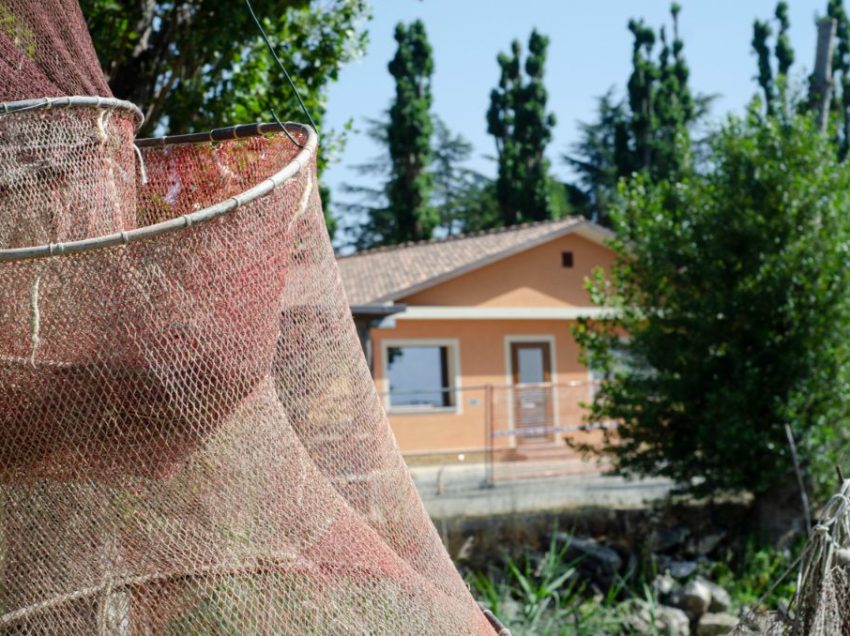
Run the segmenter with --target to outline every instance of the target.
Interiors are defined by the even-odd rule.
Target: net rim
[[[61,243],[51,243],[25,247],[0,249],[0,263],[4,263],[64,256],[128,244],[189,228],[194,225],[215,219],[269,194],[284,183],[299,174],[310,162],[318,146],[318,135],[312,127],[304,124],[288,122],[284,123],[258,123],[219,129],[204,133],[137,140],[136,145],[140,147],[151,147],[238,139],[277,133],[289,135],[289,131],[305,134],[306,141],[297,155],[284,167],[267,179],[235,196],[192,213],[147,226],[100,236]],[[60,98],[61,106],[90,106],[96,104],[96,98]],[[48,108],[44,100],[28,100],[30,108],[22,107],[4,112],[18,112],[35,108]],[[110,100],[133,106],[129,102]],[[21,104],[25,102],[13,102],[4,105]]]
[[[140,108],[131,102],[111,97],[87,96],[65,96],[63,97],[49,98],[49,97],[8,102],[0,102],[0,116],[23,112],[61,108],[98,108],[106,110],[118,110],[128,112],[135,120],[136,131],[144,123],[145,118]]]

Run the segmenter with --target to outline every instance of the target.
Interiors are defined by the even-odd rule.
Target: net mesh
[[[753,634],[766,634],[778,636],[830,636],[850,633],[850,480],[844,480],[840,489],[827,503],[819,515],[820,519],[811,532],[801,556],[796,591],[787,611],[760,614],[755,611],[745,614],[734,632],[738,636]]]
[[[54,97],[70,95],[112,96],[104,78],[77,0],[0,0],[0,77],[4,78],[0,86],[0,102],[12,101],[38,97]]]
[[[321,208],[311,144],[303,150],[281,133],[212,142],[148,145],[142,148],[147,184],[140,181],[129,141],[133,116],[113,108],[37,109],[0,116],[0,197],[0,367],[0,634],[489,634],[494,632],[449,559],[422,506],[394,440],[364,360],[339,279]],[[105,231],[124,231],[123,240],[81,251],[60,247],[39,258],[19,258],[7,248],[92,237]],[[263,197],[244,194],[294,164],[304,166]],[[229,200],[240,205],[203,223],[183,216]],[[183,217],[180,230],[142,236],[145,227]],[[291,131],[301,145],[311,138],[302,128]],[[49,169],[26,169],[40,157]]]

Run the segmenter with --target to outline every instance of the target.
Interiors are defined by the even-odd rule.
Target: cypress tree
[[[783,0],[778,3],[775,12],[775,16],[779,24],[779,29],[775,49],[775,53],[777,60],[777,73],[778,77],[787,78],[788,73],[794,61],[794,53],[788,33],[790,27],[789,12],[789,4]]]
[[[604,222],[607,218],[607,209],[619,179],[640,172],[654,180],[672,179],[690,165],[690,148],[689,127],[706,113],[712,98],[704,95],[694,96],[689,88],[690,71],[684,56],[684,43],[679,34],[680,4],[672,3],[670,10],[672,21],[672,40],[664,27],[657,33],[642,20],[631,20],[627,26],[633,37],[632,70],[627,87],[627,100],[616,102],[611,91],[598,101],[598,121],[590,124],[581,124],[581,141],[573,146],[574,155],[568,155],[564,158],[578,173],[593,208],[591,215]],[[657,62],[653,57],[654,45],[661,41]]]
[[[418,19],[409,26],[399,23],[395,31],[395,39],[398,45],[397,51],[388,68],[395,80],[396,95],[390,110],[386,137],[391,163],[390,178],[386,188],[388,207],[373,212],[368,231],[377,238],[373,244],[389,244],[430,238],[439,218],[430,204],[431,179],[428,170],[432,159],[431,140],[433,125],[430,111],[432,103],[431,80],[433,69],[432,51],[423,23]]]
[[[763,92],[766,111],[768,116],[773,116],[775,112],[774,104],[775,100],[775,90],[772,69],[770,59],[770,48],[768,43],[771,33],[770,25],[767,22],[756,20],[753,26],[753,38],[751,44],[757,56],[758,66],[758,72],[757,81]]]
[[[829,0],[827,15],[836,21],[836,47],[833,58],[833,98],[832,109],[839,115],[840,131],[837,141],[839,158],[843,160],[847,157],[850,149],[850,27],[847,14],[844,8],[842,0]]]
[[[635,155],[634,172],[650,168],[652,160],[652,132],[655,123],[654,110],[654,84],[660,72],[650,57],[655,44],[655,34],[652,28],[648,27],[643,20],[629,20],[628,27],[634,38],[632,59],[633,69],[628,84],[628,96],[631,113],[631,124]]]
[[[499,54],[500,78],[498,87],[491,92],[490,106],[487,115],[488,131],[495,139],[498,158],[498,175],[496,183],[496,194],[501,214],[502,224],[507,226],[525,221],[551,218],[553,212],[550,197],[549,171],[550,165],[545,156],[546,147],[551,140],[556,118],[546,110],[548,97],[544,82],[545,63],[549,40],[535,30],[530,36],[528,54],[523,68],[521,44],[517,41],[513,41],[510,54]]]

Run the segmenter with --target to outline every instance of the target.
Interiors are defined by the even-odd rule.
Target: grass
[[[504,574],[495,579],[480,572],[470,573],[468,580],[472,589],[483,603],[517,636],[533,635],[548,636],[587,636],[618,632],[622,626],[622,619],[617,615],[616,602],[625,587],[625,580],[614,585],[603,595],[593,595],[578,570],[581,559],[567,559],[569,545],[553,539],[541,559],[528,555],[518,560],[506,559]]]
[[[611,634],[631,634],[629,604],[620,604],[626,599],[636,599],[649,615],[649,623],[654,624],[659,601],[650,583],[637,575],[631,574],[619,579],[603,594],[593,590],[580,573],[580,559],[568,559],[569,545],[552,540],[543,556],[528,554],[518,559],[506,559],[500,569],[487,572],[471,572],[467,578],[473,593],[517,636],[585,636]],[[773,609],[793,596],[797,569],[792,568],[802,544],[788,550],[760,547],[752,538],[734,553],[727,554],[718,562],[701,565],[700,573],[723,587],[731,594],[733,614],[745,606],[751,607],[761,600],[766,608]],[[770,591],[772,587],[790,568],[792,572]]]

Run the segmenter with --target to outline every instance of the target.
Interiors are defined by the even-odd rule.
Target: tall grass
[[[483,603],[517,636],[588,636],[619,632],[623,622],[616,609],[616,602],[625,587],[625,580],[620,580],[603,595],[593,593],[579,571],[580,559],[568,559],[569,545],[553,538],[547,550],[542,557],[525,556],[518,560],[507,559],[501,576],[490,577],[480,572],[471,573],[468,578],[471,587]]]

